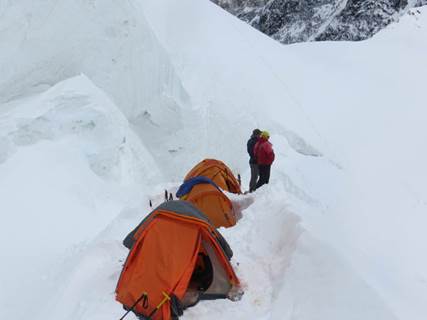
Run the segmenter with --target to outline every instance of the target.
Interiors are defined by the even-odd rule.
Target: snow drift
[[[101,232],[123,207],[127,203],[139,198],[145,184],[161,179],[161,174],[149,153],[130,128],[127,120],[108,97],[82,75],[58,84],[42,94],[3,105],[0,120],[1,154],[0,174],[2,178],[0,184],[3,223],[0,228],[0,247],[3,263],[0,269],[2,287],[1,312],[2,318],[19,318],[30,313],[34,315],[46,301],[46,296],[54,295],[57,289],[52,292],[46,288],[46,278],[55,260],[71,247],[80,243],[92,240],[97,233]],[[17,301],[19,305],[9,305],[13,301]]]

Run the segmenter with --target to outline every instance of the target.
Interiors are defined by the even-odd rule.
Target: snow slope
[[[46,278],[56,258],[74,246],[92,240],[97,233],[101,232],[126,204],[140,201],[141,192],[153,181],[158,181],[162,176],[150,154],[129,127],[128,121],[112,102],[84,76],[79,76],[58,84],[42,94],[1,106],[0,121],[0,189],[3,222],[0,227],[0,247],[2,263],[0,267],[1,297],[0,319],[10,318],[19,319],[35,313],[55,291],[48,292]]]
[[[375,288],[401,318],[418,319],[426,311],[422,302],[427,295],[425,265],[427,261],[420,253],[426,249],[423,233],[426,192],[423,186],[426,176],[424,165],[427,154],[423,147],[427,135],[424,124],[425,96],[422,75],[426,74],[427,66],[424,58],[427,48],[425,9],[411,12],[397,25],[393,25],[369,41],[357,43],[328,43],[282,46],[251,30],[203,1],[184,1],[177,4],[169,3],[168,24],[162,23],[161,1],[145,1],[150,23],[174,62],[178,74],[195,101],[208,101],[223,108],[231,105],[230,112],[241,106],[260,119],[254,124],[279,131],[282,127],[301,136],[336,166],[336,170],[322,164],[322,159],[303,160],[290,156],[286,145],[277,145],[279,137],[273,136],[277,148],[291,159],[277,165],[292,181],[309,195],[323,204],[319,209],[324,215],[320,217],[313,210],[308,217],[303,215],[304,225],[342,253],[371,286]],[[215,48],[230,48],[226,52]],[[193,9],[197,14],[187,15]],[[228,81],[233,75],[237,81]],[[184,23],[179,17],[187,16]],[[271,119],[280,123],[279,128]]]
[[[217,157],[227,162],[248,181],[245,147],[246,138],[255,125],[270,130],[277,156],[270,185],[255,194],[255,203],[247,209],[237,227],[222,231],[236,253],[232,261],[246,289],[241,302],[220,301],[204,302],[186,312],[183,319],[294,319],[423,319],[427,294],[424,226],[427,197],[424,188],[426,151],[422,147],[425,140],[422,77],[427,72],[426,56],[427,11],[405,17],[401,22],[368,41],[359,43],[322,43],[282,46],[207,1],[186,0],[113,1],[42,1],[32,4],[22,1],[0,5],[1,71],[0,94],[0,196],[7,212],[2,210],[1,257],[12,264],[1,264],[0,318],[67,319],[74,320],[119,318],[123,310],[114,300],[114,289],[126,252],[120,243],[124,235],[149,212],[148,199],[160,204],[163,187],[173,190],[186,172],[202,157]],[[27,237],[11,237],[20,229]],[[60,81],[83,72],[87,75]]]

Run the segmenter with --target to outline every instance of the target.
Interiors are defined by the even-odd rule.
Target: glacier
[[[427,267],[425,234],[427,195],[424,185],[426,177],[425,83],[427,42],[427,12],[424,7],[413,11],[366,42],[306,43],[283,46],[207,1],[185,0],[106,1],[80,0],[72,2],[47,0],[31,2],[22,0],[0,3],[0,196],[2,203],[0,233],[0,318],[74,320],[119,318],[124,312],[114,298],[114,289],[127,252],[120,240],[149,212],[149,199],[156,205],[161,202],[163,189],[175,190],[185,173],[203,157],[216,157],[226,162],[247,184],[249,175],[244,143],[254,127],[269,129],[277,156],[270,185],[254,193],[255,203],[244,211],[237,227],[221,231],[234,250],[233,264],[246,290],[241,301],[205,301],[186,311],[183,319],[352,319],[423,319],[427,311],[424,301],[427,296]]]

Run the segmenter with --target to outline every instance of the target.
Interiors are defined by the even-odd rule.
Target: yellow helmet
[[[268,139],[270,136],[269,132],[267,131],[262,131],[260,136],[263,138]]]

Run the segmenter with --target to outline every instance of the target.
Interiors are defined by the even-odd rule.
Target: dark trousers
[[[251,173],[251,177],[249,187],[249,191],[251,192],[255,191],[258,178],[259,174],[258,165],[253,163],[250,163]]]
[[[271,165],[258,165],[259,173],[259,179],[256,185],[255,189],[257,189],[263,185],[269,183],[270,173],[271,169]]]

